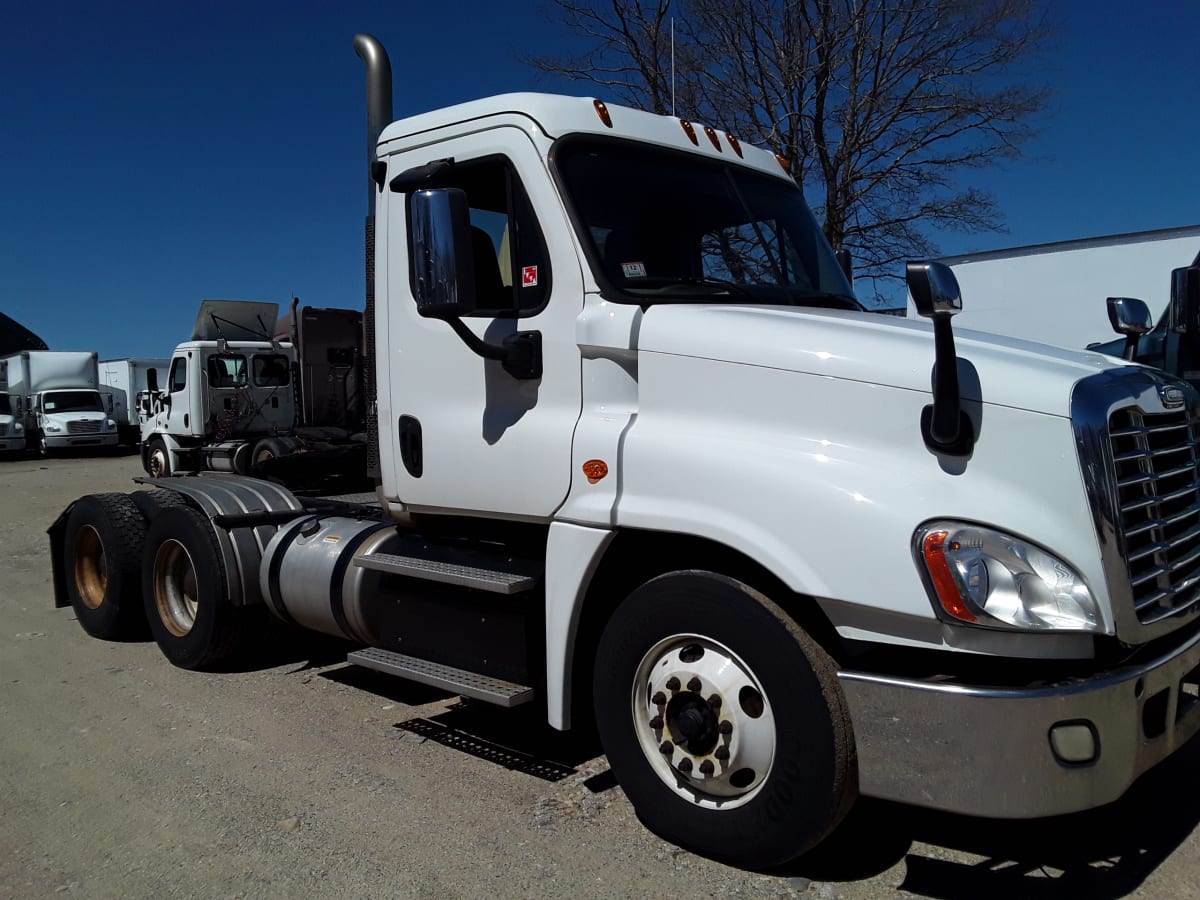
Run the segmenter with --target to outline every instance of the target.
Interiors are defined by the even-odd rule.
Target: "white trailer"
[[[23,424],[27,442],[45,454],[55,450],[90,447],[97,448],[116,446],[117,440],[116,423],[107,415],[99,389],[97,353],[93,351],[23,351],[0,360],[0,385],[8,391],[14,414]]]
[[[1169,303],[1172,270],[1200,262],[1200,225],[1073,240],[951,256],[938,260],[951,267],[963,292],[971,302],[956,319],[955,326],[1075,349],[1112,342],[1115,338],[1106,313],[1106,297],[1135,297],[1146,301],[1156,322],[1160,320]],[[907,315],[917,315],[910,295]]]
[[[170,358],[123,358],[99,361],[99,379],[107,410],[111,418],[116,421],[121,442],[136,444],[139,440],[139,420],[146,415],[139,405],[139,394],[142,401],[148,401],[148,371],[155,368],[160,378],[164,377],[170,364]]]

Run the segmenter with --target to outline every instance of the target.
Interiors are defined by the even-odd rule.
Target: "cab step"
[[[534,699],[534,688],[457,668],[378,648],[368,648],[348,654],[346,662],[446,690],[466,697],[509,708],[529,702]]]
[[[497,568],[494,564],[486,568],[476,566],[459,564],[415,556],[379,553],[355,557],[353,565],[367,569],[501,594],[512,595],[532,590],[538,585],[539,578],[526,572]]]

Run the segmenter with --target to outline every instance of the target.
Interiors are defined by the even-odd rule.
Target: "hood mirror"
[[[928,448],[933,452],[953,456],[968,456],[974,445],[974,428],[969,417],[962,409],[959,393],[958,364],[950,319],[962,309],[960,292],[956,277],[947,265],[935,262],[908,262],[906,269],[906,282],[916,308],[920,316],[932,319],[934,329],[935,359],[933,378],[933,403],[923,409],[921,421],[922,434]]]
[[[1109,297],[1107,301],[1108,317],[1115,332],[1126,336],[1126,345],[1122,355],[1125,360],[1135,360],[1139,338],[1153,329],[1153,318],[1147,305],[1143,300],[1135,298]]]

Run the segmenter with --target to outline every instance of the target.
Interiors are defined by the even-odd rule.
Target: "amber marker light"
[[[590,484],[594,484],[608,475],[608,466],[603,460],[595,459],[590,459],[582,465],[582,470],[587,479]]]
[[[707,126],[703,129],[705,133],[714,147],[718,152],[722,152],[720,141],[716,132],[711,126]]]
[[[739,158],[743,158],[743,154],[740,143],[736,137],[730,134],[726,134],[726,138],[731,147]]]
[[[693,144],[697,146],[699,145],[698,139],[693,126],[688,120],[681,120],[681,126]]]
[[[594,106],[597,113],[603,124],[610,128],[614,127],[613,126],[610,114],[606,105],[602,100],[594,100]]]
[[[784,172],[790,175],[791,174],[789,161],[781,154],[776,154],[776,158]]]
[[[934,531],[924,537],[922,552],[936,593],[940,602],[947,612],[958,619],[970,622],[978,622],[978,617],[970,611],[964,602],[946,556],[946,541],[949,535],[948,531]]]

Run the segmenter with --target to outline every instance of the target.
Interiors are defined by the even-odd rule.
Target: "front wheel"
[[[655,833],[690,850],[740,866],[759,869],[778,865],[810,849],[829,834],[848,810],[857,791],[854,745],[847,708],[837,680],[836,667],[828,655],[775,604],[742,583],[709,572],[677,572],[654,579],[633,592],[618,608],[605,628],[598,648],[594,677],[594,698],[598,730],[614,772],[642,821]]]
[[[169,452],[164,441],[160,438],[152,437],[147,444],[144,467],[148,475],[154,478],[171,476],[172,472]]]

